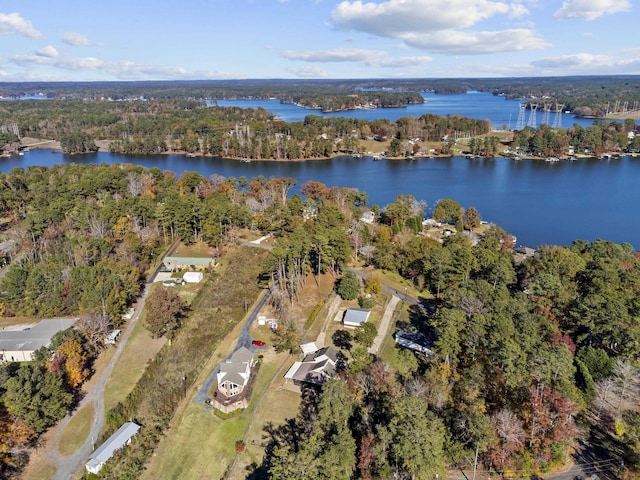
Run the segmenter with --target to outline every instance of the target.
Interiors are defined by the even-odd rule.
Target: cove
[[[640,176],[640,158],[626,156],[608,161],[596,159],[551,163],[533,160],[516,161],[504,158],[484,159],[467,159],[463,157],[437,158],[417,158],[413,161],[399,160],[374,161],[371,157],[353,158],[349,156],[303,162],[255,161],[248,163],[212,157],[189,158],[181,155],[131,156],[113,154],[104,152],[79,156],[68,156],[48,150],[34,150],[21,157],[16,156],[0,160],[0,171],[6,173],[13,169],[66,163],[107,164],[126,163],[169,170],[179,176],[186,171],[197,171],[206,177],[216,174],[226,177],[294,177],[298,182],[291,194],[299,193],[301,185],[308,180],[315,180],[330,186],[352,187],[368,193],[369,205],[383,206],[393,201],[398,194],[411,194],[427,203],[427,216],[439,198],[454,198],[464,207],[475,206],[485,220],[494,222],[517,237],[517,244],[535,247],[544,244],[568,245],[575,239],[593,240],[601,238],[619,243],[628,242],[636,248],[640,248],[640,223],[638,219],[640,196],[637,180]]]

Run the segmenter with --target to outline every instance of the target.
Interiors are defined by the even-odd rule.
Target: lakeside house
[[[51,340],[56,333],[66,330],[72,327],[78,319],[76,318],[70,319],[58,318],[42,320],[37,324],[31,327],[26,327],[20,330],[4,330],[0,331],[0,362],[23,362],[32,361],[34,352],[43,347],[47,347],[51,344]]]
[[[248,407],[248,399],[250,392],[250,387],[253,376],[253,367],[255,364],[253,357],[253,353],[245,347],[242,347],[237,350],[226,360],[220,365],[217,377],[217,388],[212,399],[211,404],[216,408],[224,413],[230,413],[236,410]]]
[[[308,383],[316,385],[321,385],[331,376],[336,373],[336,365],[338,361],[338,352],[331,347],[325,347],[313,352],[310,351],[316,347],[314,343],[301,346],[302,352],[308,352],[301,362],[294,362],[285,375],[285,379],[289,380],[293,380],[294,384],[299,385],[303,383]]]
[[[89,473],[98,474],[106,462],[113,456],[115,452],[121,449],[126,445],[130,444],[132,437],[138,432],[141,427],[133,422],[126,422],[97,449],[91,454],[90,459],[84,466]]]

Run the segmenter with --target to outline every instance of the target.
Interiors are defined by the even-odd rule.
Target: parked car
[[[253,340],[252,343],[253,346],[261,347],[265,347],[266,345],[266,343],[264,341],[260,340]]]

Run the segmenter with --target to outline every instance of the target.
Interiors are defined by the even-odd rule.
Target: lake
[[[357,159],[350,157],[300,162],[256,161],[245,163],[227,159],[199,157],[190,158],[180,155],[130,156],[101,153],[79,156],[68,156],[48,150],[36,150],[23,155],[0,160],[0,171],[7,172],[16,167],[43,166],[69,162],[97,164],[128,163],[174,171],[178,176],[187,171],[197,171],[206,176],[217,174],[227,177],[296,177],[298,184],[292,193],[297,193],[304,182],[314,180],[333,186],[353,187],[368,193],[369,203],[383,206],[393,201],[398,194],[407,193],[427,202],[429,213],[438,199],[453,198],[466,207],[475,206],[485,220],[494,222],[517,237],[517,243],[533,247],[543,244],[568,245],[575,239],[594,240],[598,238],[629,243],[640,249],[640,223],[637,217],[640,203],[640,191],[637,180],[640,176],[640,159],[628,156],[608,161],[593,159],[552,163],[531,160],[444,158],[374,161],[370,156]]]
[[[262,108],[274,114],[277,118],[288,122],[301,121],[308,115],[317,115],[325,117],[345,117],[361,119],[372,121],[377,119],[384,118],[395,121],[399,118],[407,116],[419,117],[425,114],[433,114],[443,116],[457,114],[466,117],[483,120],[489,119],[495,129],[515,129],[518,125],[521,100],[510,100],[505,97],[493,95],[491,93],[470,91],[464,94],[438,94],[430,92],[421,94],[425,100],[425,104],[414,104],[401,108],[385,108],[369,110],[364,109],[341,112],[323,113],[319,110],[306,109],[293,104],[284,104],[275,99],[255,100],[211,100],[206,103],[210,105],[217,104],[226,107],[231,106],[245,108]],[[568,128],[576,124],[586,127],[594,123],[593,119],[577,118],[570,114],[561,113],[560,127]],[[550,112],[547,118],[542,111],[533,112],[536,126],[540,126],[543,122],[555,126],[555,113]],[[526,111],[524,118],[524,127],[530,123],[532,112]]]

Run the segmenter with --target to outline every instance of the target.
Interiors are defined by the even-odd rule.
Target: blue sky
[[[108,0],[26,0],[21,2],[0,0],[0,81],[76,81],[281,78],[413,78],[542,76],[602,74],[640,74],[640,38],[637,34],[638,0],[379,0],[375,1],[293,0]]]

